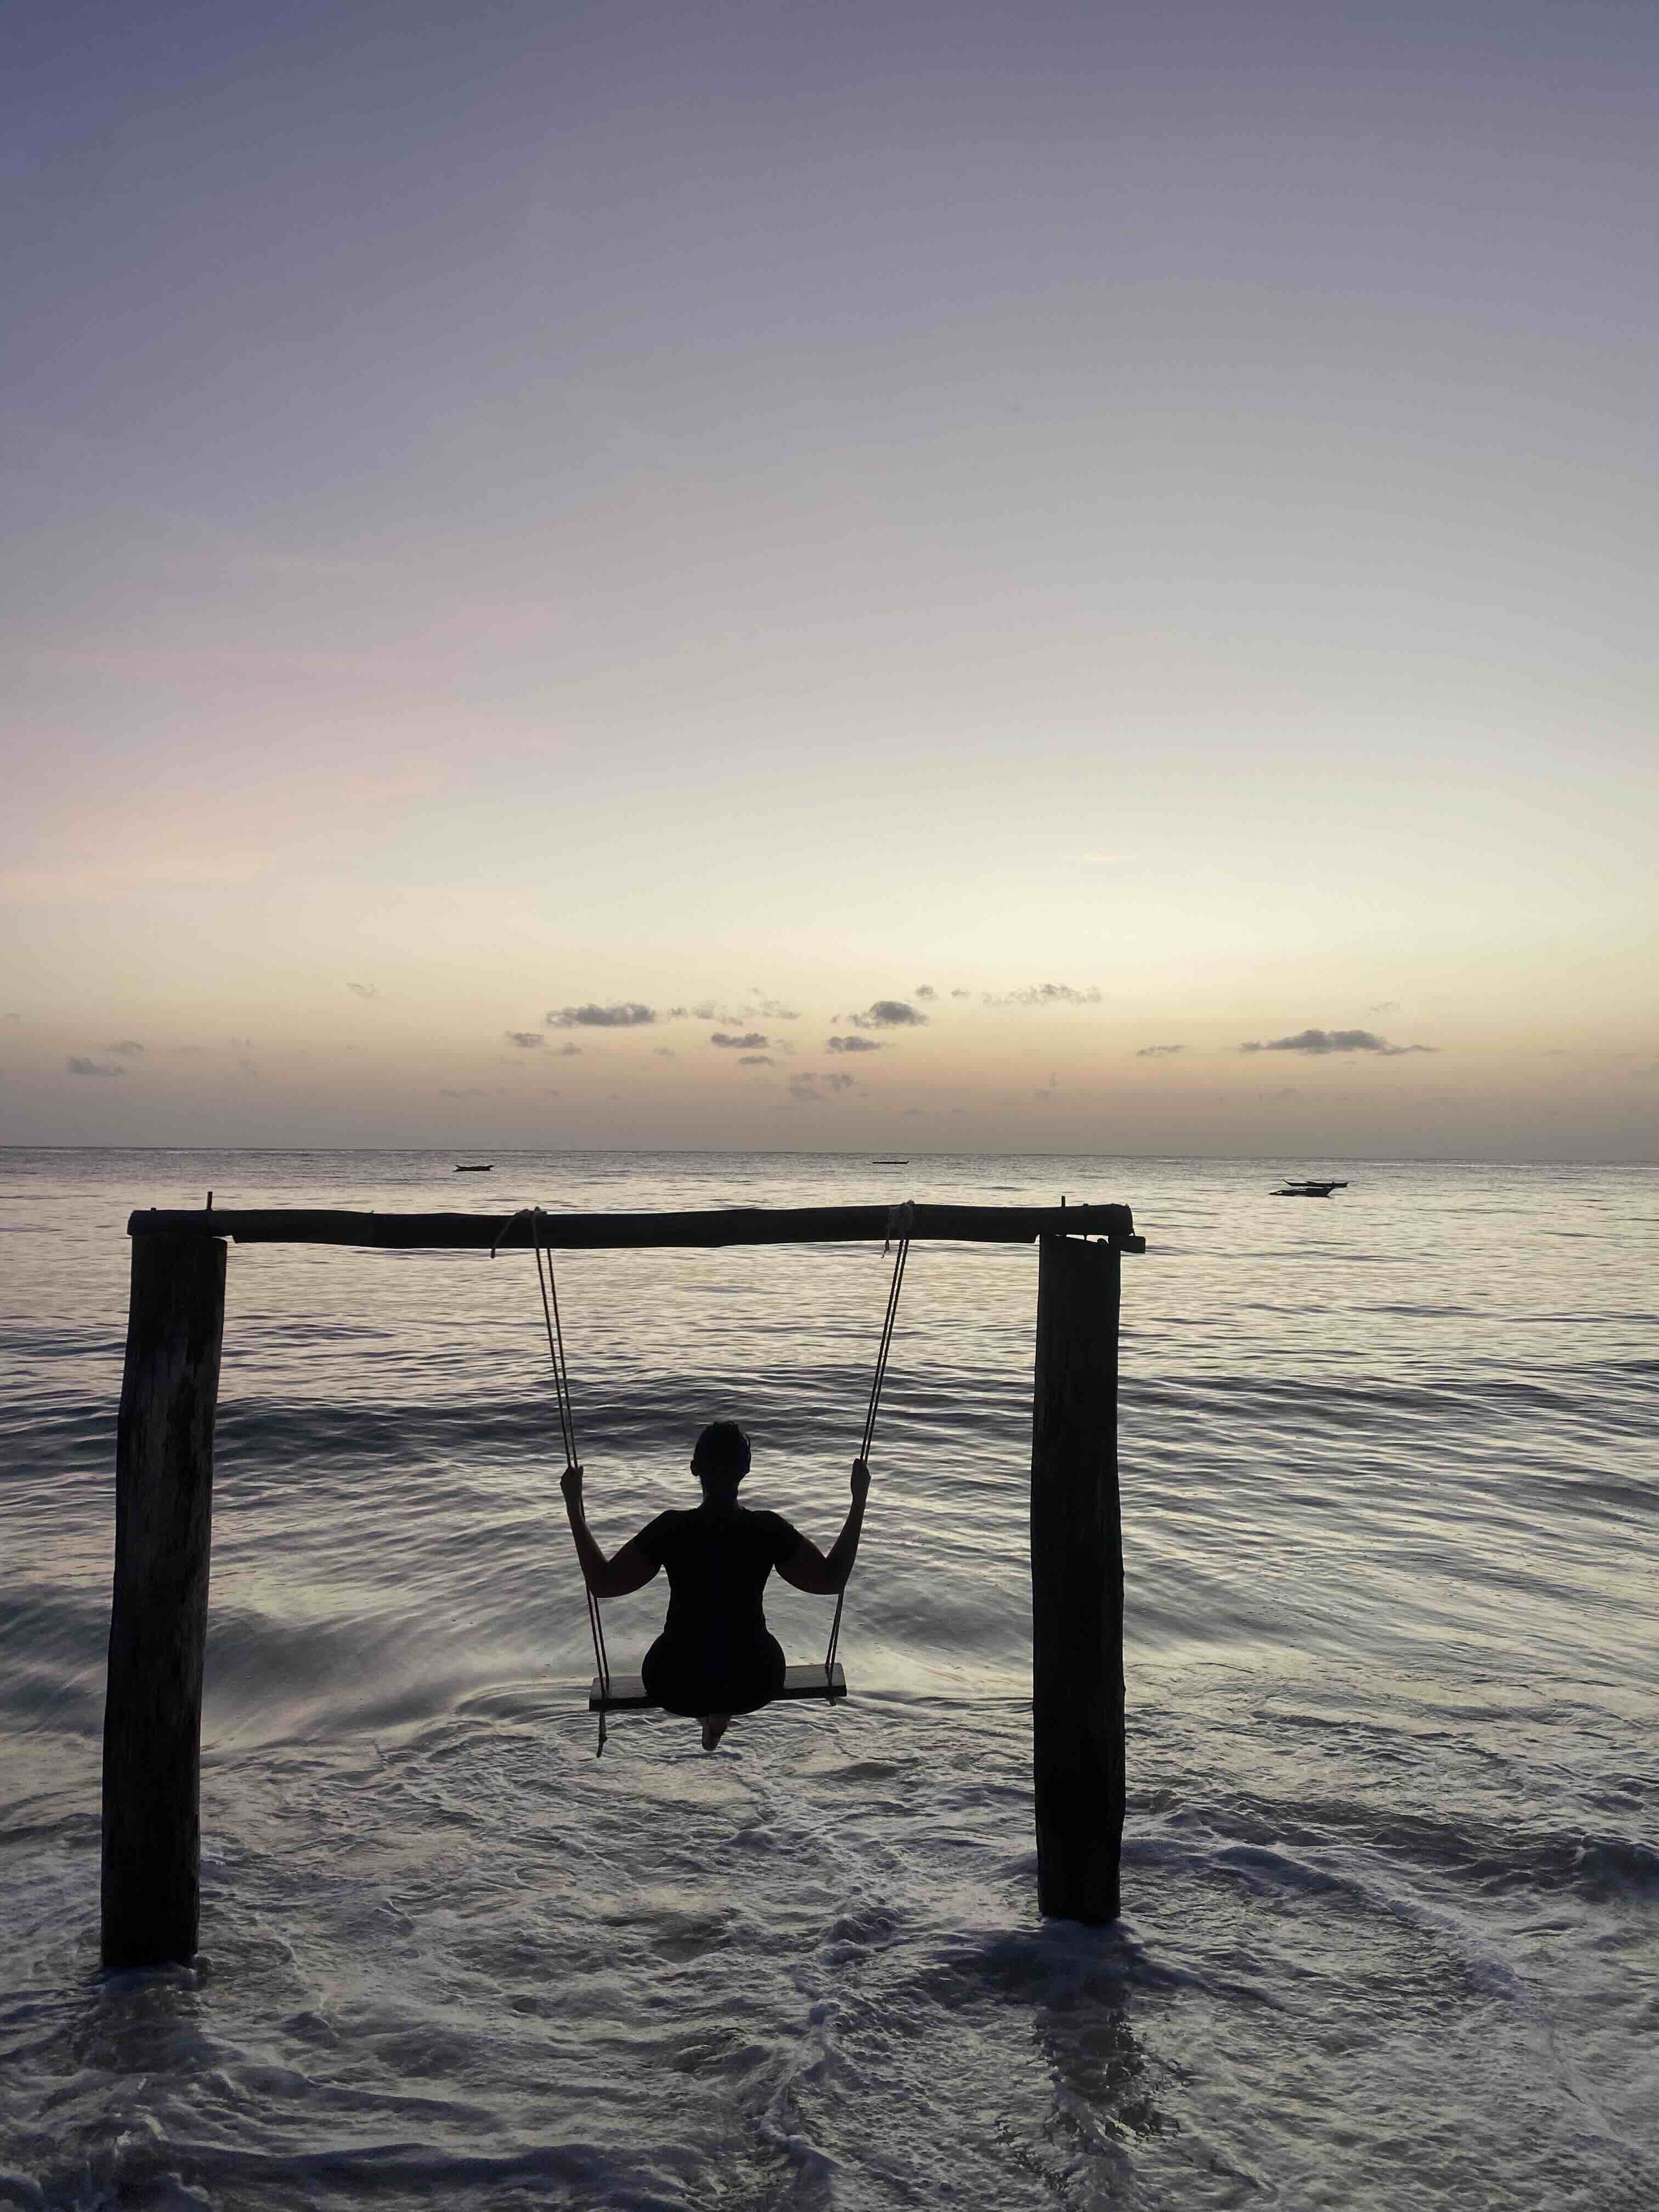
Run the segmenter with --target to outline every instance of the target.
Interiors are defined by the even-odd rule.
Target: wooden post
[[[1034,1753],[1039,1903],[1042,1913],[1099,1926],[1118,1917],[1120,1860],[1125,1802],[1125,1735],[1122,1650],[1122,1565],[1116,1438],[1120,1256],[1111,1246],[1045,1235],[1040,1241],[1031,1491],[1031,1562],[1034,1628]]]
[[[102,1963],[112,1969],[188,1961],[197,1950],[199,1902],[199,1738],[210,1538],[212,1449],[222,1332],[226,1244],[207,1236],[164,1235],[133,1238],[129,1322],[117,1444],[117,1528],[103,1751]]]

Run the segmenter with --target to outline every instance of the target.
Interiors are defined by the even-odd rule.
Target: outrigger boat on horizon
[[[1286,1182],[1271,1195],[1315,1198],[1328,1198],[1334,1190],[1349,1187],[1345,1180],[1307,1179]]]

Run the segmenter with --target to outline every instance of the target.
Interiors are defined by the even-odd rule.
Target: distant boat
[[[1334,1190],[1349,1187],[1346,1181],[1309,1179],[1297,1181],[1288,1181],[1271,1195],[1328,1199]]]
[[[909,1158],[876,1158],[872,1161],[872,1164],[892,1166],[910,1164]]]
[[[457,1173],[484,1173],[493,1171],[493,1164],[467,1164],[455,1165],[453,1171]]]

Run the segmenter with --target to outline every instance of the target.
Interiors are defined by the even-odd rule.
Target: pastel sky
[[[1655,1160],[1659,1088],[1655,991],[1656,115],[1659,14],[1646,0],[1202,0],[1145,5],[502,0],[24,5],[15,27],[6,131],[9,491],[0,583],[9,706],[0,847],[0,1141],[116,1143],[755,1146]]]

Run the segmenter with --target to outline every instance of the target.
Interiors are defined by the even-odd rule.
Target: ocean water
[[[29,2207],[878,2208],[1505,2208],[1649,2212],[1659,2200],[1656,1170],[1359,1164],[1328,1204],[1269,1197],[1288,1161],[516,1155],[459,1180],[448,1154],[0,1152],[0,2204]],[[594,1209],[917,1199],[1127,1200],[1151,1249],[1125,1263],[1122,1424],[1130,1788],[1121,1924],[1096,1932],[1036,1916],[1025,1500],[1036,1253],[924,1245],[913,1251],[842,1646],[854,1700],[747,1718],[707,1758],[690,1722],[624,1717],[596,1760],[586,1613],[556,1489],[561,1455],[528,1258],[232,1247],[219,1428],[204,1737],[203,1954],[191,1969],[102,1978],[97,1968],[98,1764],[130,1207],[200,1202]],[[608,1547],[689,1490],[688,1444],[705,1418],[736,1413],[757,1441],[748,1502],[777,1507],[825,1542],[839,1525],[888,1279],[880,1246],[562,1256],[559,1279],[592,1522]],[[660,1584],[606,1608],[614,1665],[631,1664],[661,1619]],[[830,1607],[787,1593],[769,1610],[792,1657],[821,1653]]]

